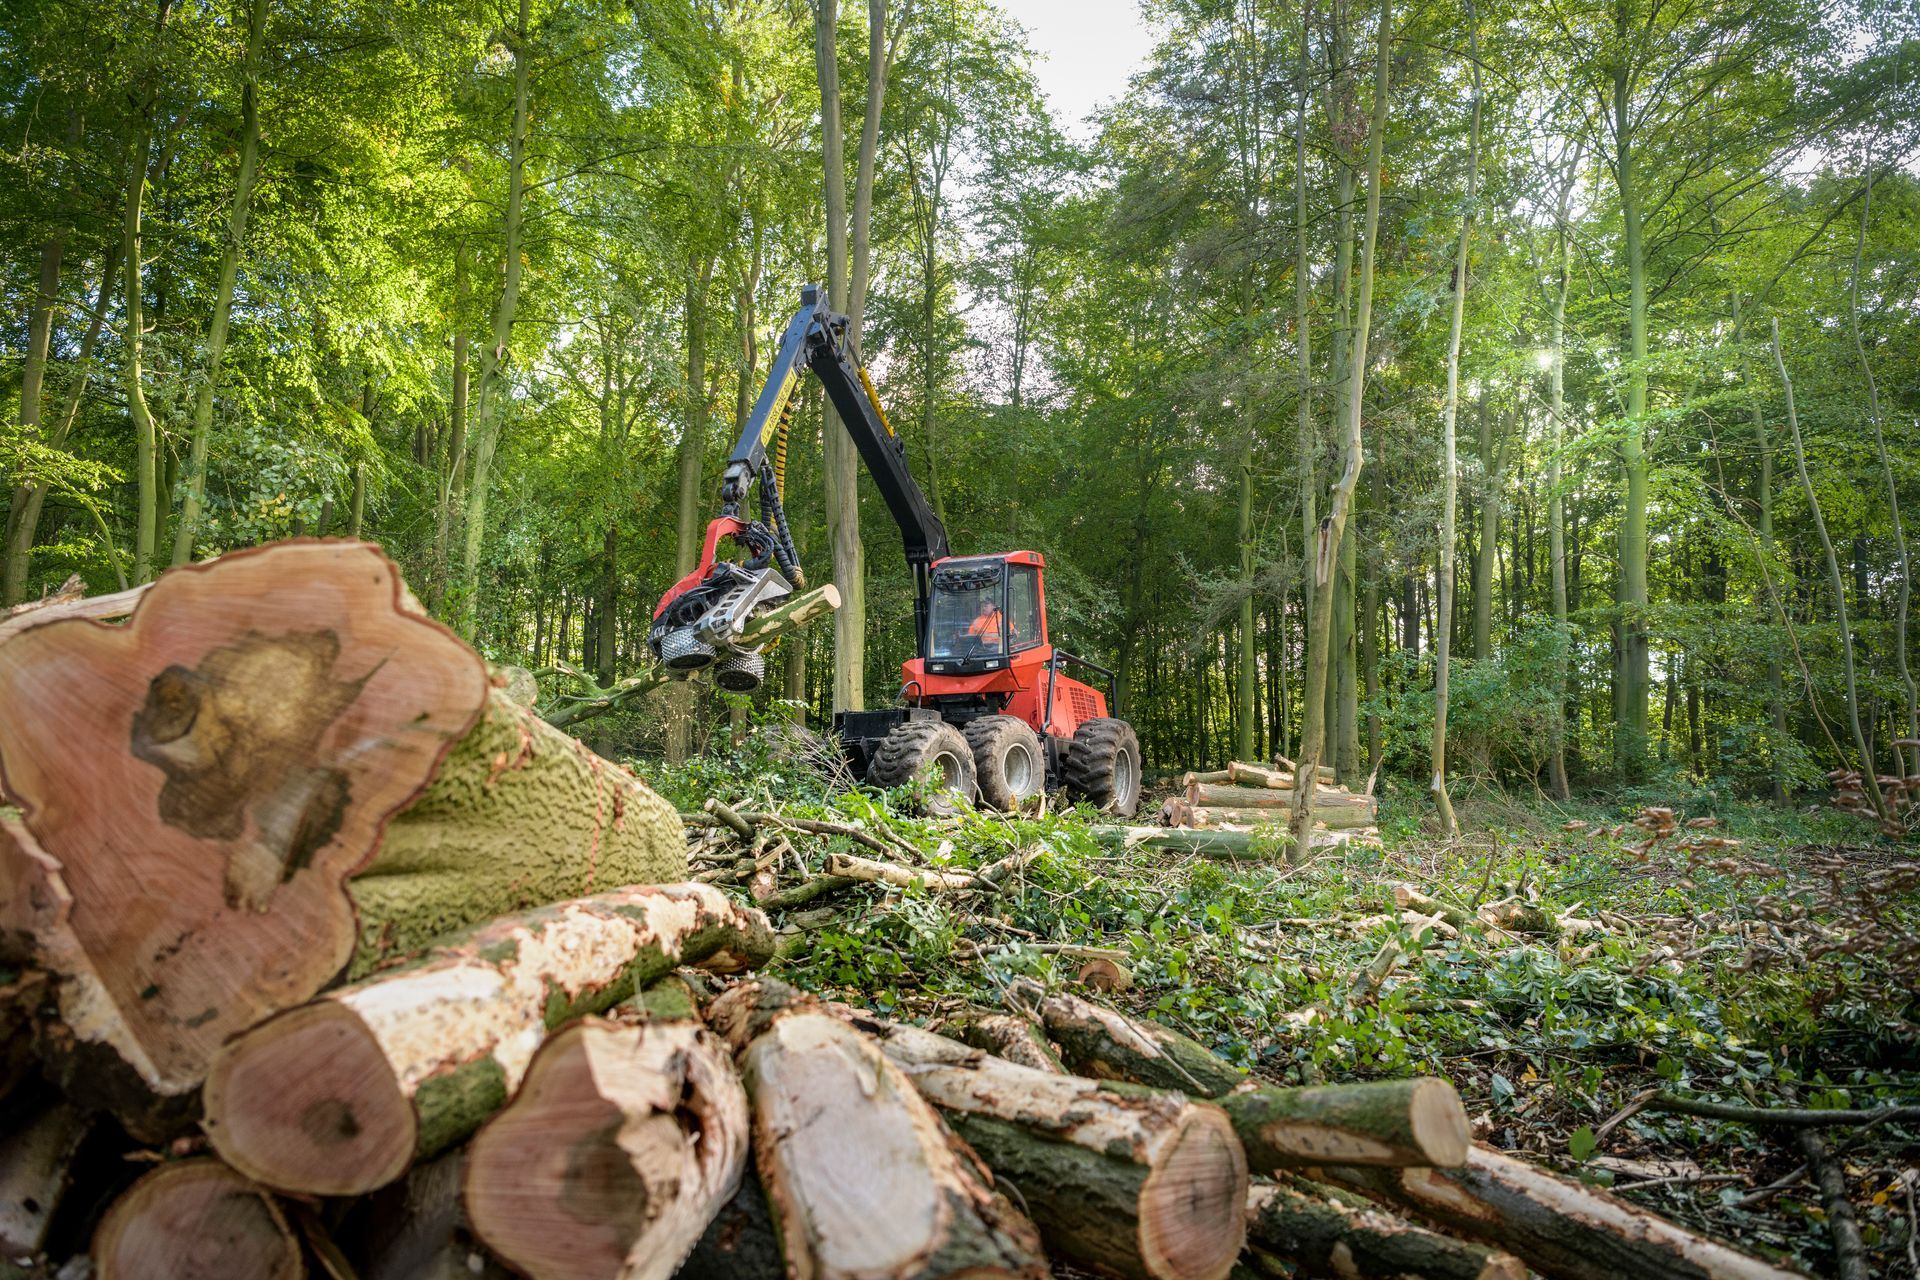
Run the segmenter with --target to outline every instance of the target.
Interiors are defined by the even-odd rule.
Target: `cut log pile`
[[[1290,816],[1297,773],[1294,763],[1280,757],[1273,766],[1235,762],[1220,770],[1186,773],[1180,779],[1180,791],[1163,802],[1160,813],[1162,824],[1171,828],[1246,831],[1285,827]],[[1321,765],[1315,779],[1313,848],[1336,847],[1355,841],[1377,842],[1377,801],[1372,792],[1372,779],[1365,790],[1358,793],[1335,783],[1333,769]]]
[[[882,825],[853,826],[707,805],[693,877],[680,818],[641,781],[556,732],[464,645],[418,611],[390,561],[363,543],[301,542],[241,553],[165,576],[118,625],[66,603],[37,624],[0,619],[0,778],[17,813],[0,812],[0,1014],[11,1022],[0,1088],[0,1244],[8,1261],[47,1274],[84,1249],[101,1280],[487,1277],[1041,1279],[1058,1267],[1127,1278],[1222,1280],[1228,1276],[1654,1276],[1778,1277],[1785,1273],[1586,1187],[1472,1144],[1460,1097],[1441,1079],[1279,1087],[1256,1080],[1178,1032],[1030,980],[933,1030],[881,1018],[754,976],[788,945],[768,917],[834,889],[991,896],[1018,879],[1030,851],[967,870],[932,866]],[[1074,965],[1085,989],[1125,990],[1124,952],[1042,943]],[[786,891],[770,882],[807,834],[851,843]]]

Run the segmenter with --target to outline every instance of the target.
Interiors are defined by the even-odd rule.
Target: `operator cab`
[[[1042,556],[1032,552],[1015,552],[1000,556],[951,557],[938,562],[932,570],[932,594],[924,669],[932,675],[966,675],[1005,670],[1021,653],[1047,644],[1041,580]]]

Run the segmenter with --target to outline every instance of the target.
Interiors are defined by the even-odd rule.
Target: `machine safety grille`
[[[1083,722],[1098,717],[1098,707],[1092,695],[1084,689],[1075,688],[1069,690],[1071,706],[1076,720]]]

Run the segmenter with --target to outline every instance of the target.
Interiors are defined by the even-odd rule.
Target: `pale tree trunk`
[[[1621,451],[1625,480],[1624,509],[1620,526],[1619,645],[1615,717],[1615,761],[1623,777],[1636,777],[1643,765],[1648,735],[1649,662],[1646,612],[1649,604],[1647,519],[1649,462],[1646,451],[1646,415],[1648,407],[1648,295],[1641,208],[1635,164],[1629,70],[1623,61],[1613,76],[1614,168],[1623,224],[1623,249],[1628,280],[1627,422]],[[1625,5],[1619,9],[1622,41],[1628,38]]]
[[[1312,550],[1314,593],[1305,698],[1305,720],[1290,827],[1293,840],[1288,856],[1302,859],[1309,849],[1317,771],[1323,751],[1325,732],[1325,698],[1334,602],[1335,561],[1364,459],[1361,436],[1363,395],[1373,294],[1383,152],[1389,102],[1389,71],[1391,44],[1391,0],[1381,0],[1378,22],[1374,103],[1368,143],[1367,198],[1363,249],[1349,365],[1349,385],[1343,401],[1346,412],[1345,469],[1332,490],[1329,513],[1319,526],[1317,541]]]
[[[46,437],[49,448],[61,449],[70,433],[91,379],[96,349],[121,263],[122,243],[117,239],[107,246],[100,280],[87,329],[76,360],[66,408],[60,421]],[[47,483],[38,481],[16,487],[11,496],[5,548],[4,591],[0,593],[0,604],[16,604],[23,598],[40,515],[48,489]],[[108,538],[107,549],[124,590],[124,572]],[[90,512],[105,530],[97,509],[89,508]]]
[[[1556,698],[1549,763],[1550,791],[1554,798],[1564,800],[1571,795],[1566,765],[1566,715],[1570,663],[1564,646],[1571,645],[1565,538],[1565,509],[1561,487],[1564,440],[1564,343],[1566,306],[1570,282],[1568,221],[1573,172],[1578,166],[1569,166],[1569,175],[1561,177],[1556,214],[1556,276],[1552,307],[1549,388],[1550,441],[1547,474],[1549,550],[1553,617],[1562,648],[1556,662]]]
[[[1781,651],[1771,623],[1777,603],[1773,598],[1772,571],[1775,550],[1773,524],[1773,445],[1756,384],[1746,363],[1741,295],[1737,289],[1731,294],[1732,341],[1740,354],[1741,376],[1745,387],[1754,432],[1758,466],[1755,488],[1756,511],[1755,531],[1762,571],[1754,595],[1754,608],[1769,618],[1769,636],[1767,642],[1767,692],[1770,722],[1777,743],[1785,739],[1787,729]],[[1775,804],[1785,804],[1787,796],[1777,748],[1770,753],[1771,798]],[[1779,608],[1784,621],[1784,604]]]
[[[67,230],[63,226],[48,239],[42,250],[38,285],[29,318],[29,342],[23,365],[18,420],[24,440],[31,441],[40,436],[44,375],[48,360]],[[28,556],[32,543],[31,529],[22,545],[17,535],[31,505],[37,519],[38,507],[34,491],[44,491],[44,486],[32,483],[17,486],[11,498],[7,528],[7,561],[5,571],[3,605],[18,604],[23,592]]]
[[[1307,110],[1310,63],[1309,43],[1311,6],[1302,5],[1296,66],[1295,241],[1295,313],[1297,368],[1297,409],[1296,414],[1298,490],[1302,521],[1303,548],[1311,547],[1317,521],[1317,484],[1315,464],[1315,427],[1311,333],[1311,278],[1309,254],[1307,204]],[[1276,738],[1283,753],[1290,737],[1286,705],[1285,666],[1285,629],[1283,624],[1279,677],[1281,681],[1281,722]]]
[[[1854,645],[1848,617],[1845,587],[1835,550],[1826,526],[1818,497],[1810,479],[1796,413],[1791,379],[1785,366],[1779,339],[1777,319],[1771,325],[1773,359],[1785,393],[1785,406],[1797,472],[1826,561],[1839,635],[1850,729],[1859,758],[1862,781],[1877,815],[1884,824],[1888,821],[1888,809],[1878,783],[1876,768],[1863,728],[1853,653]]]
[[[142,214],[147,181],[148,152],[153,134],[153,111],[157,108],[160,75],[157,66],[149,69],[150,84],[142,91],[143,102],[138,106],[129,156],[122,234],[122,255],[125,274],[123,383],[135,434],[136,453],[137,519],[133,570],[137,583],[151,579],[155,546],[154,536],[160,499],[157,463],[157,427],[144,394],[142,367],[145,319],[143,301]],[[173,0],[161,0],[156,16],[149,57],[157,63]]]
[[[1358,597],[1356,521],[1350,518],[1346,523],[1341,540],[1335,600],[1332,658],[1336,666],[1336,679],[1329,681],[1335,698],[1332,713],[1335,734],[1332,753],[1337,777],[1344,783],[1355,783],[1359,765],[1357,650],[1357,611]]]
[[[241,247],[246,232],[252,189],[255,181],[260,134],[258,87],[270,0],[246,0],[247,34],[242,71],[242,139],[237,175],[223,243],[207,343],[207,369],[196,398],[182,513],[175,532],[171,563],[177,566],[191,561],[204,503],[207,457],[216,395],[226,344]]]
[[[1501,503],[1498,449],[1488,394],[1484,390],[1478,401],[1477,441],[1481,472],[1477,509],[1479,532],[1473,579],[1472,657],[1479,662],[1492,657],[1493,582],[1497,572],[1497,558]]]
[[[1900,565],[1900,578],[1894,632],[1895,666],[1904,687],[1906,717],[1905,738],[1920,739],[1920,697],[1908,660],[1907,632],[1910,603],[1911,563],[1901,519],[1896,483],[1887,448],[1876,382],[1860,331],[1859,283],[1871,208],[1873,174],[1871,154],[1867,162],[1861,219],[1850,280],[1850,333],[1867,392],[1867,410],[1886,487],[1890,519]],[[1914,750],[1910,769],[1906,753],[1897,747],[1894,754],[1902,775],[1920,773],[1920,746]]]
[[[447,568],[456,515],[463,506],[463,481],[467,456],[467,427],[469,388],[469,338],[465,318],[468,301],[467,253],[464,245],[455,249],[451,385],[448,440],[438,487],[431,592],[436,613],[443,609],[448,591]]]
[[[709,395],[706,378],[706,296],[714,267],[714,259],[710,254],[697,270],[689,270],[685,306],[687,348],[686,379],[688,418],[678,448],[677,544],[676,581],[696,568],[702,548],[701,503],[703,468],[708,431]],[[670,685],[666,749],[668,761],[678,763],[687,759],[698,692],[693,682],[682,681]]]
[[[1243,387],[1239,410],[1244,426],[1238,463],[1239,497],[1236,531],[1240,580],[1234,758],[1245,761],[1254,761],[1259,719],[1255,594],[1254,587],[1256,554],[1253,517],[1253,465],[1256,441],[1256,420],[1250,396]],[[1267,73],[1262,56],[1259,4],[1241,0],[1235,31],[1235,47],[1242,53],[1235,58],[1234,118],[1242,217],[1250,235],[1257,236],[1262,220],[1261,199],[1266,186],[1264,137],[1261,116]],[[1258,301],[1255,271],[1247,269],[1241,275],[1241,315],[1253,332]]]
[[[472,470],[468,486],[462,567],[462,592],[458,613],[461,635],[473,639],[479,614],[479,562],[484,539],[491,466],[503,428],[506,369],[523,270],[522,254],[531,67],[530,0],[520,0],[516,27],[509,37],[514,64],[513,116],[509,146],[508,198],[504,218],[504,272],[502,290],[492,314],[490,347],[482,352],[479,384],[474,407]]]
[[[1433,771],[1430,787],[1437,809],[1442,834],[1449,838],[1457,834],[1457,822],[1446,785],[1446,762],[1458,485],[1457,440],[1460,352],[1470,268],[1471,231],[1476,210],[1480,140],[1484,112],[1477,35],[1477,18],[1470,1],[1467,12],[1470,43],[1470,65],[1473,89],[1467,176],[1454,269],[1454,285],[1446,364],[1446,384],[1442,420],[1442,472],[1443,500],[1436,573],[1435,696],[1430,752]]]

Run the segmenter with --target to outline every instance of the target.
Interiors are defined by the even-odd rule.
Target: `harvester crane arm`
[[[848,318],[831,311],[817,285],[802,290],[802,305],[784,331],[775,360],[722,475],[720,516],[709,524],[699,564],[661,600],[648,641],[668,668],[690,673],[719,660],[721,685],[748,689],[759,683],[761,656],[729,646],[752,611],[787,594],[804,580],[783,510],[788,445],[802,368],[811,370],[820,381],[901,532],[904,552],[914,580],[916,637],[926,636],[932,591],[932,564],[950,554],[945,528],[907,467],[905,443],[892,431],[868,375],[848,343]],[[744,566],[715,560],[720,538],[728,536],[751,554]],[[748,521],[741,510],[757,484],[764,518]]]

